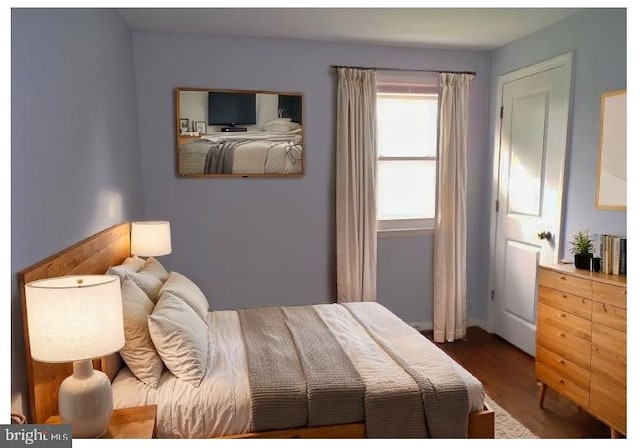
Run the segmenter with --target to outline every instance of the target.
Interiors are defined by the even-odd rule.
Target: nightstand
[[[107,428],[107,432],[100,438],[109,439],[149,439],[154,438],[155,432],[155,425],[157,405],[142,406],[118,409],[114,409],[113,415],[110,423]],[[60,416],[53,416],[46,420],[46,424],[62,424]]]
[[[191,136],[187,136],[179,135],[178,138],[178,142],[179,146],[186,144],[191,143],[200,139],[200,136],[205,134],[199,134],[201,135]]]

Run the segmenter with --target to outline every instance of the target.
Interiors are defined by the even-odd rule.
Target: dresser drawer
[[[536,362],[536,378],[568,398],[583,408],[589,408],[589,392],[576,385],[568,379],[556,373],[542,364]]]
[[[592,344],[605,349],[617,355],[622,356],[626,359],[627,348],[626,339],[626,333],[619,331],[597,323],[592,323]]]
[[[578,296],[565,292],[550,288],[546,286],[540,285],[538,288],[538,300],[539,302],[562,310],[583,318],[591,320],[592,315],[592,301],[586,298]]]
[[[552,326],[567,333],[569,333],[579,338],[589,341],[591,340],[591,321],[586,319],[581,318],[562,310],[543,304],[538,304],[538,321]]]
[[[590,410],[609,425],[626,434],[626,391],[600,380],[597,378],[592,378],[590,393]]]
[[[571,275],[561,273],[544,269],[539,269],[538,274],[538,284],[561,291],[589,299],[592,299],[592,288],[591,281],[571,276]]]
[[[626,332],[626,327],[627,315],[626,309],[621,308],[607,304],[594,301],[593,304],[593,313],[592,318],[593,322],[596,322],[619,331]]]
[[[602,347],[592,343],[591,370],[591,376],[606,383],[626,390],[627,370],[626,356],[613,352],[606,347]]]
[[[536,344],[572,362],[581,368],[590,369],[591,346],[590,342],[547,324],[543,322],[538,322],[536,333]]]
[[[565,358],[552,352],[540,346],[536,346],[536,362],[541,364],[585,390],[588,391],[590,386],[590,373],[588,370],[581,368]]]
[[[593,299],[603,303],[621,308],[626,309],[626,287],[616,286],[598,282],[593,282]]]

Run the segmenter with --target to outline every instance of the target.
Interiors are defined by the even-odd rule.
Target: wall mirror
[[[178,175],[184,177],[279,177],[302,176],[304,172],[303,127],[303,94],[294,92],[282,92],[189,88],[176,88],[175,93],[175,125]]]
[[[627,165],[627,151],[626,147],[627,123],[626,111],[627,107],[626,90],[621,90],[602,94],[601,99],[601,114],[599,152],[597,171],[596,200],[596,208],[603,210],[626,210],[626,199],[627,183],[626,179]]]

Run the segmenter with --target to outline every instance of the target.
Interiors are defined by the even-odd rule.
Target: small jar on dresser
[[[537,379],[541,382],[539,405],[543,406],[546,389],[550,387],[611,427],[611,437],[617,437],[619,433],[626,434],[626,308],[626,277],[577,269],[572,264],[555,265],[540,265],[538,271],[538,290],[535,370]]]

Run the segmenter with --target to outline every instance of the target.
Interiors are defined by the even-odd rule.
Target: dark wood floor
[[[534,371],[534,358],[516,348],[498,336],[490,334],[477,327],[472,327],[467,330],[467,338],[452,343],[436,344],[441,348],[482,382],[486,391],[493,400],[534,433],[542,438],[601,438],[610,437],[610,432],[608,427],[548,387],[543,410],[538,407],[538,389]],[[424,332],[425,336],[432,340],[432,333]]]

